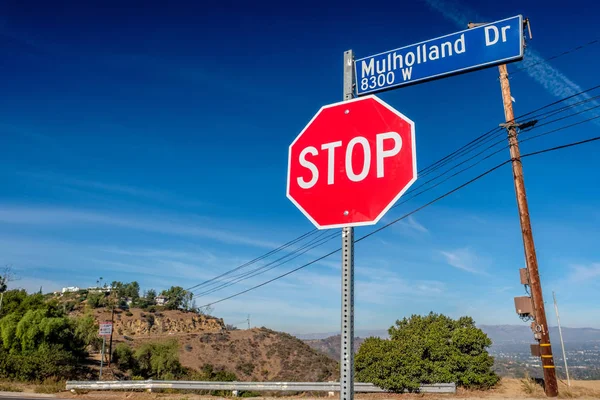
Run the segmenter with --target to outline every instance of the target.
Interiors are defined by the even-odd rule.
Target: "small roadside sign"
[[[107,322],[103,323],[100,323],[99,326],[99,336],[109,336],[111,335],[113,326],[111,322]]]

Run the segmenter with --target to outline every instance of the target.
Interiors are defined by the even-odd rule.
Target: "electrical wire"
[[[231,286],[242,281],[256,276],[262,274],[287,263],[305,254],[311,250],[328,242],[338,236],[338,232],[331,232],[323,231],[323,233],[329,233],[328,235],[310,246],[306,245],[299,251],[289,254],[264,266],[263,266],[238,277],[219,286],[194,295],[194,298],[201,297],[215,292]]]
[[[505,161],[487,170],[481,174],[447,192],[431,201],[425,204],[379,228],[355,240],[355,243],[360,242],[425,208],[462,189],[467,186],[479,180],[512,161],[512,158]],[[239,296],[264,286],[318,262],[342,250],[339,248],[326,254],[276,277],[234,294],[226,297],[209,303],[200,307],[211,306]],[[525,158],[559,150],[576,146],[600,140],[600,136],[596,136],[585,140],[569,143],[562,145],[536,151],[521,155],[521,158]]]
[[[539,134],[527,138],[520,141],[520,143],[522,143],[553,133],[560,131],[588,122],[595,120],[599,118],[600,118],[600,115],[598,115],[572,124],[558,128]]]
[[[265,265],[259,266],[259,267],[249,271],[246,271],[240,274],[231,276],[229,280],[216,280],[205,286],[201,288],[197,288],[192,292],[205,289],[210,290],[217,289],[223,287],[229,282],[238,278],[246,276],[255,272],[259,270],[264,269],[273,264],[290,256],[295,253],[300,251],[314,243],[318,241],[324,234],[329,233],[326,231],[322,231],[308,242],[304,244],[298,249],[295,250],[291,253],[289,253],[284,256]],[[216,288],[206,289],[209,287],[218,284],[222,284]]]
[[[456,159],[464,156],[499,136],[503,132],[503,128],[495,128],[483,134],[420,171],[418,176],[422,178],[438,170]],[[264,254],[233,269],[191,287],[185,290],[199,289],[221,282],[221,278],[228,276],[235,272],[261,261],[279,252],[296,244],[319,231],[314,229]],[[593,99],[586,99],[577,103],[565,106],[558,110],[552,110],[541,114],[535,115],[537,113],[548,108],[575,97],[594,90],[600,88],[600,84],[546,105],[515,118],[513,121],[529,116],[532,118],[545,116],[543,119],[574,107],[580,104],[591,101]],[[503,139],[494,143],[470,158],[452,167],[448,170],[421,185],[417,187],[410,188],[406,194],[409,194],[440,178],[459,166],[464,164],[491,149],[504,141]],[[452,175],[429,189],[424,190],[398,204],[393,207],[394,208],[438,186],[453,177],[473,167],[483,161],[482,159],[474,164]],[[254,273],[267,266],[263,266],[236,276],[230,277],[234,279]],[[268,266],[285,258],[285,256],[266,265]],[[290,255],[300,252],[304,247],[293,251]],[[502,150],[501,149],[484,158],[486,159]],[[528,140],[544,135],[539,135],[526,140]],[[557,120],[543,124],[544,126]],[[588,109],[581,112],[590,111]]]
[[[392,208],[395,208],[425,193],[446,182],[456,176],[476,166],[487,159],[510,147],[507,145],[485,156],[467,167],[462,169],[433,186],[430,187],[412,196],[393,206]],[[569,128],[594,119],[599,117],[595,117],[587,120],[559,128],[521,141],[522,142],[546,135],[550,133]],[[234,282],[204,293],[198,294],[198,296],[211,294],[222,288],[230,287],[232,285],[243,280],[256,276],[263,272],[260,272],[247,277],[243,279],[239,279]],[[275,268],[291,260],[291,259],[266,270],[266,272]],[[465,161],[468,161],[484,153],[487,149],[476,155]],[[492,148],[498,144],[504,142],[504,138],[502,141],[496,143],[488,148]],[[454,166],[453,168],[462,165],[464,162]],[[332,238],[338,235],[336,232]],[[321,245],[318,244],[310,249]],[[293,258],[293,259],[297,258],[299,255]],[[450,171],[449,169],[444,174]],[[426,186],[425,184],[420,186]],[[436,178],[429,181],[435,180]]]
[[[317,228],[310,231],[282,245],[277,248],[270,251],[235,268],[215,277],[198,284],[185,289],[187,291],[197,288],[229,274],[250,265],[255,263],[276,253],[288,247],[317,232],[318,232]]]
[[[599,39],[596,39],[586,43],[570,49],[563,52],[537,62],[526,64],[512,71],[511,74],[513,76],[528,69],[540,64],[553,60],[580,50],[586,47],[599,43]]]

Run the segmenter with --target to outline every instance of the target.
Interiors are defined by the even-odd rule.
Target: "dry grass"
[[[522,392],[527,395],[533,397],[544,397],[545,395],[544,389],[541,384],[534,379],[530,377],[526,374],[525,378],[521,379],[520,381]]]
[[[64,381],[61,381],[55,378],[51,378],[43,381],[42,384],[35,386],[34,391],[35,393],[50,394],[55,394],[64,391],[66,386]]]
[[[23,392],[23,389],[11,383],[0,383],[0,392]]]

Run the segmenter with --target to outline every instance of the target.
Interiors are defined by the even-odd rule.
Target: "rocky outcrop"
[[[153,313],[136,309],[128,311],[120,310],[115,310],[114,327],[114,334],[121,336],[167,335],[197,333],[206,333],[221,332],[224,328],[223,320],[216,318],[191,312],[187,312],[175,310],[163,311]],[[97,313],[97,317],[98,321],[110,320],[111,317],[110,312],[104,310]]]

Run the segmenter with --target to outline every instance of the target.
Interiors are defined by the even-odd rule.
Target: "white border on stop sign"
[[[375,225],[403,195],[412,185],[417,179],[416,143],[415,136],[415,125],[413,121],[397,110],[375,95],[367,95],[350,100],[338,102],[322,106],[319,110],[302,130],[288,147],[288,159],[286,196],[319,230],[327,229]],[[411,126],[411,132],[413,171],[413,177],[399,193],[384,209],[373,221],[360,222],[329,225],[322,226],[315,221],[300,205],[290,194],[291,170],[290,172],[292,147],[301,136],[320,114],[325,109],[330,108],[349,103],[367,100],[368,99],[373,99],[404,120]]]

